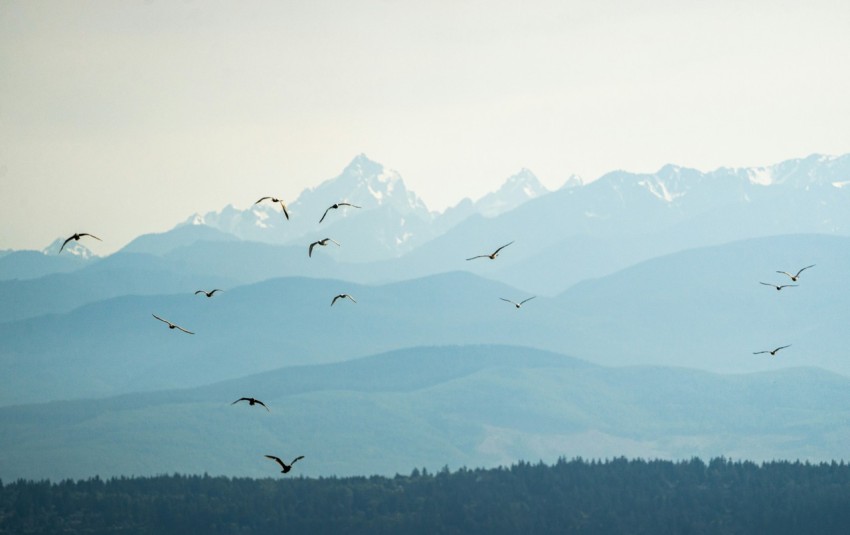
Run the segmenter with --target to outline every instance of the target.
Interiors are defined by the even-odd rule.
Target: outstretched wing
[[[261,198],[253,204],[257,204],[265,200],[270,199],[273,197],[267,196]]]
[[[342,202],[340,203],[336,203],[340,206],[349,206],[355,208],[361,208],[360,206],[354,205],[350,203],[346,202]]]
[[[172,325],[169,321],[162,318],[154,314],[152,314],[153,317],[169,325]]]
[[[289,220],[289,215],[286,207],[283,201],[281,200],[280,199],[279,203],[282,208],[284,214],[287,220]]]
[[[329,207],[325,210],[325,211],[319,222],[320,223],[322,222],[329,211],[329,210],[333,208],[333,206]]]
[[[495,255],[499,253],[500,251],[513,243],[513,241],[500,247],[494,251],[493,255]]]
[[[286,466],[283,461],[279,458],[275,456],[271,455],[265,455],[265,457],[269,458],[277,462],[281,467],[285,469],[287,467]]]
[[[784,274],[790,278],[794,279],[794,275],[791,274],[785,271],[775,271],[780,274]]]
[[[314,242],[310,244],[308,251],[308,257],[311,257],[313,248],[318,244],[318,242]]]
[[[350,295],[346,294],[345,297],[355,303],[357,303],[355,299]]]
[[[337,246],[341,246],[342,245],[338,242],[330,238],[325,238],[325,239],[330,241],[337,245]]]
[[[303,457],[305,456],[301,455],[292,460],[291,464],[293,464],[299,460],[305,458]]]
[[[79,235],[80,237],[84,236],[88,236],[98,240],[98,241],[102,241],[101,239],[94,235],[87,233],[80,233]]]
[[[469,258],[466,259],[467,261],[479,258],[485,258],[490,256],[488,255],[479,255]]]
[[[779,351],[780,350],[785,348],[790,347],[790,343],[789,345],[779,347],[774,350],[774,353]]]
[[[761,282],[760,280],[760,284],[770,286],[775,288],[779,287],[777,285],[769,283]]]
[[[343,297],[342,295],[338,295],[334,297],[332,301],[331,306],[333,306],[336,301],[342,297]]]
[[[498,298],[506,302],[510,303],[514,305],[518,304],[508,299],[499,297],[501,298]]]
[[[59,254],[63,250],[65,245],[75,237],[73,235],[65,240],[60,248]]]
[[[231,405],[235,404],[241,401],[250,401],[249,398],[243,397],[242,397],[231,403]]]
[[[803,268],[802,268],[797,272],[796,276],[798,276],[805,270],[815,266],[816,265],[810,265]]]
[[[754,355],[761,354],[769,353],[769,351],[761,351],[757,352],[753,352]]]
[[[214,289],[207,294],[208,296],[212,296],[215,292],[224,291],[220,289]]]
[[[783,285],[776,287],[780,289],[782,288],[789,287],[796,287],[799,285],[793,284],[786,284],[788,285]]]
[[[183,328],[178,325],[174,324],[173,323],[174,327],[175,327],[181,331],[185,332],[183,333],[192,334],[192,335],[196,333],[194,333]]]
[[[203,290],[199,290],[194,293],[196,295],[200,293],[206,294],[207,292]]]
[[[535,298],[537,296],[533,296],[531,297],[526,299],[520,302],[520,306],[521,305]]]
[[[270,412],[270,410],[263,402],[259,400],[255,400],[255,404],[256,403],[264,407],[268,411]]]

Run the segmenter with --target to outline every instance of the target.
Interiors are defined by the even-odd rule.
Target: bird
[[[778,285],[769,283],[761,282],[760,283],[760,284],[773,287],[778,291],[786,287],[794,287],[799,286],[794,284],[784,285]]]
[[[288,465],[285,463],[278,457],[271,455],[265,455],[265,457],[269,458],[277,462],[282,468],[281,473],[288,473],[292,469],[292,465],[299,460],[304,458],[304,455],[299,456],[292,460],[290,464]]]
[[[348,299],[355,303],[358,303],[353,298],[353,297],[348,294],[339,294],[334,297],[332,301],[331,306],[333,306],[335,302],[339,299]]]
[[[160,317],[154,314],[152,314],[153,317],[169,325],[169,329],[178,329],[188,334],[196,334],[192,332],[187,330]]]
[[[501,250],[513,243],[513,241],[500,247],[490,254],[479,255],[466,259],[467,261],[479,258],[485,258],[494,259],[497,257]]]
[[[263,201],[268,199],[275,203],[279,203],[287,220],[289,220],[289,215],[285,203],[280,199],[274,197],[266,196],[268,197],[263,197],[253,204],[257,204]]]
[[[199,290],[195,292],[195,295],[201,293],[205,294],[208,298],[212,297],[215,292],[222,291],[224,291],[220,289],[214,289],[208,292],[204,290]]]
[[[788,276],[791,280],[791,281],[796,282],[800,276],[801,273],[805,270],[815,266],[816,265],[810,265],[800,269],[797,273],[793,275],[787,272],[783,271],[777,271],[777,273],[784,274]]]
[[[763,354],[768,353],[772,356],[776,356],[774,355],[780,350],[791,346],[789,345],[791,344],[779,347],[778,347],[772,350],[755,352],[753,353],[754,355],[759,354]]]
[[[61,253],[67,243],[72,240],[79,241],[81,237],[88,236],[98,240],[99,241],[103,241],[99,238],[91,234],[87,233],[75,233],[70,237],[65,240],[60,248],[59,254]]]
[[[508,299],[502,298],[500,297],[501,300],[511,303],[518,309],[525,303],[535,298],[537,296],[533,296],[531,297],[526,299],[518,303],[512,301]]]
[[[310,244],[308,251],[308,257],[311,257],[313,248],[318,245],[321,246],[326,246],[329,241],[339,246],[341,244],[330,238],[325,238],[314,242]]]
[[[250,406],[252,406],[256,404],[263,406],[266,410],[270,412],[270,409],[261,401],[251,397],[243,397],[231,403],[231,405],[235,404],[241,401],[248,401]]]
[[[339,202],[341,203],[336,203],[327,208],[319,222],[320,223],[323,221],[328,212],[332,209],[337,209],[342,206],[350,206],[354,208],[360,208],[362,207],[346,202]]]

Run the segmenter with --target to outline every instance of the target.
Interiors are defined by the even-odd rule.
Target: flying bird
[[[266,410],[270,412],[269,408],[261,401],[251,397],[243,397],[231,403],[231,405],[235,404],[241,401],[248,401],[250,406],[257,404],[262,406],[267,409]]]
[[[331,306],[333,306],[335,302],[339,299],[348,299],[355,303],[358,303],[353,298],[353,297],[348,294],[340,294],[336,296],[335,296],[332,301]]]
[[[213,294],[219,291],[224,291],[220,289],[214,289],[208,292],[204,290],[199,290],[195,292],[195,296],[196,295],[201,293],[204,294],[209,298],[213,296]]]
[[[359,206],[357,206],[350,203],[344,202],[340,202],[342,203],[336,203],[327,208],[319,222],[320,223],[323,221],[328,212],[332,209],[337,209],[341,207],[342,206],[350,206],[354,208],[362,208]]]
[[[788,276],[791,280],[791,281],[796,282],[800,276],[801,273],[805,270],[815,266],[816,265],[810,265],[800,269],[797,273],[793,275],[787,272],[783,271],[777,271],[777,273],[784,274]]]
[[[479,258],[484,258],[495,259],[499,254],[501,250],[513,243],[513,241],[500,247],[490,254],[479,255],[466,259],[467,261]]]
[[[760,282],[760,284],[773,287],[778,291],[786,287],[794,287],[799,286],[795,284],[781,285],[772,284],[770,283]]]
[[[325,238],[314,242],[310,244],[308,251],[308,257],[311,257],[313,248],[318,245],[319,246],[326,246],[329,241],[332,242],[338,246],[341,244],[330,238]]]
[[[279,458],[275,456],[271,455],[265,455],[265,457],[269,458],[277,462],[282,468],[281,473],[288,473],[292,469],[292,465],[299,460],[304,458],[304,455],[299,456],[292,460],[290,464],[288,465]]]
[[[768,353],[772,356],[776,356],[774,355],[780,350],[785,348],[790,347],[790,343],[789,345],[778,347],[772,350],[768,351],[761,351],[752,353],[755,355],[758,354],[764,354]]]
[[[508,299],[502,298],[500,297],[501,300],[508,302],[514,305],[518,310],[525,303],[535,298],[537,296],[533,296],[531,297],[526,299],[518,303],[510,300]]]
[[[88,236],[98,240],[98,241],[102,241],[101,239],[91,234],[87,233],[75,233],[70,237],[65,240],[60,248],[59,254],[61,253],[67,243],[72,240],[79,241],[81,237]]]
[[[274,197],[266,196],[268,197],[263,197],[253,204],[257,204],[267,199],[274,203],[279,203],[287,220],[289,220],[289,215],[285,203],[280,199]]]
[[[196,334],[192,332],[187,330],[160,317],[154,314],[151,315],[158,320],[168,324],[170,330],[171,329],[178,329],[188,334]]]

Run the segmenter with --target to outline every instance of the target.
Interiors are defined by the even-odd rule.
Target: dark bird
[[[288,465],[279,458],[275,456],[271,455],[265,455],[265,457],[269,458],[277,462],[282,468],[281,473],[288,473],[292,469],[292,465],[299,460],[304,458],[304,456],[299,456],[292,460],[290,464]]]
[[[214,290],[208,292],[204,290],[199,290],[195,292],[195,295],[200,294],[205,294],[208,298],[213,296],[213,294],[219,291],[224,291],[220,289],[212,289]]]
[[[170,330],[171,329],[178,329],[186,333],[191,334],[196,334],[194,333],[189,331],[175,324],[171,323],[171,322],[153,314],[151,315],[158,320],[168,324]]]
[[[98,241],[102,241],[101,239],[91,234],[87,233],[76,233],[65,240],[60,248],[59,254],[61,253],[67,243],[72,240],[79,241],[81,237],[88,236],[98,240]]]
[[[790,347],[790,343],[789,345],[778,347],[772,350],[768,351],[761,351],[752,353],[755,355],[758,354],[764,354],[768,353],[772,356],[776,356],[774,355],[780,350],[785,348]]]
[[[535,298],[537,296],[533,296],[533,297],[528,298],[518,303],[512,301],[508,299],[502,298],[500,297],[501,300],[508,302],[514,305],[518,310],[525,303]]]
[[[279,203],[287,220],[289,220],[289,216],[286,205],[284,204],[283,200],[268,196],[267,197],[263,197],[253,204],[257,204],[267,199],[274,203]]]
[[[795,284],[783,285],[779,285],[762,282],[760,282],[760,284],[773,287],[778,291],[786,287],[794,287],[799,286]]]
[[[793,275],[787,272],[783,271],[777,271],[777,273],[784,274],[788,276],[791,280],[791,281],[796,282],[800,276],[801,273],[805,270],[815,266],[816,265],[810,265],[800,269],[797,273]]]
[[[350,203],[344,202],[340,202],[342,203],[336,203],[327,208],[319,222],[320,223],[323,221],[328,212],[332,209],[337,209],[341,207],[342,206],[350,206],[354,208],[362,208],[359,206],[357,206]]]
[[[353,298],[353,297],[348,294],[340,294],[336,296],[335,296],[332,301],[331,306],[333,306],[335,302],[339,299],[348,299],[355,303],[357,303]]]
[[[483,258],[495,259],[497,257],[501,250],[513,243],[513,241],[509,243],[500,247],[490,254],[479,255],[466,259],[467,261],[472,259]]]
[[[266,410],[270,412],[269,408],[261,401],[251,397],[243,397],[231,403],[231,405],[235,404],[241,401],[248,401],[250,406],[257,404],[262,406],[267,409]]]
[[[341,244],[330,238],[325,238],[314,242],[310,244],[308,251],[308,257],[311,257],[313,248],[318,245],[319,246],[326,246],[330,240],[332,242],[338,246]]]

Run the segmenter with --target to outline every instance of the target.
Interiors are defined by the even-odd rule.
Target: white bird
[[[338,246],[342,245],[331,238],[325,238],[314,242],[310,244],[308,251],[308,257],[312,257],[312,251],[315,246],[326,246],[329,241],[332,242]]]
[[[354,208],[360,208],[362,207],[346,202],[339,202],[341,203],[336,203],[327,208],[319,222],[320,223],[323,221],[328,212],[332,209],[337,209],[342,206],[350,206]]]
[[[154,314],[152,314],[153,317],[169,325],[169,329],[178,329],[186,333],[191,334],[196,334],[183,328],[178,325],[174,324],[169,321],[162,318]]]
[[[287,208],[283,201],[283,200],[268,196],[267,197],[263,197],[253,204],[257,204],[263,201],[268,199],[275,203],[279,203],[282,209],[286,219],[289,220],[289,216]]]
[[[791,281],[796,282],[800,276],[801,273],[805,270],[815,266],[816,265],[810,265],[800,269],[797,273],[793,275],[787,272],[783,271],[777,271],[777,273],[784,274],[788,276],[791,280]]]
[[[500,247],[490,254],[479,255],[465,259],[468,261],[474,259],[480,258],[484,258],[495,259],[499,254],[501,250],[513,243],[513,241],[509,243]]]
[[[768,353],[772,356],[776,356],[774,355],[780,350],[785,348],[790,347],[790,343],[789,345],[778,347],[772,350],[755,352],[753,353],[754,355],[759,354],[764,354]]]
[[[500,299],[506,302],[508,302],[514,305],[518,310],[525,303],[535,298],[537,296],[533,296],[531,297],[526,299],[518,303],[510,300],[509,299],[501,298],[500,296]]]
[[[348,299],[355,303],[358,303],[353,298],[353,297],[348,294],[340,294],[336,296],[335,296],[332,301],[331,306],[333,306],[335,302],[339,299]]]
[[[59,254],[61,253],[67,243],[72,240],[79,241],[81,237],[88,236],[98,240],[98,241],[102,241],[101,239],[91,234],[87,233],[76,233],[65,240],[60,248]]]

